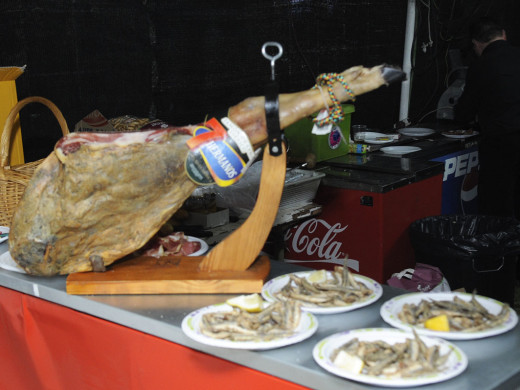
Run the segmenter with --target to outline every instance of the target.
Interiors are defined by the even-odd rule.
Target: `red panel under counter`
[[[0,365],[0,389],[114,389],[136,390],[147,389],[240,389],[245,387],[249,390],[277,389],[304,390],[303,386],[164,339],[47,301],[0,286]]]

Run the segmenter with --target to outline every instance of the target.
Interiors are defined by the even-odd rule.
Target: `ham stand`
[[[282,54],[282,47],[276,42],[267,42],[262,49],[263,56],[271,60],[271,83],[267,85],[265,108],[269,142],[264,151],[259,191],[256,203],[251,213],[244,223],[204,256],[169,256],[158,258],[141,256],[110,265],[105,272],[91,272],[70,274],[67,278],[66,289],[69,294],[184,294],[249,293],[260,292],[270,271],[270,258],[260,254],[275,221],[284,186],[286,170],[286,150],[283,144],[279,121],[278,89],[274,79],[274,63]],[[267,46],[277,46],[278,54],[270,57],[266,52]]]

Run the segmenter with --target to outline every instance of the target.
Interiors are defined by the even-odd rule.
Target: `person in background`
[[[471,26],[470,32],[474,50],[478,57],[477,61],[469,68],[463,93],[455,106],[455,120],[460,123],[470,124],[482,134],[479,146],[479,181],[478,188],[479,214],[499,216],[515,216],[520,219],[520,49],[511,45],[507,42],[506,32],[500,25],[490,18],[482,18]]]

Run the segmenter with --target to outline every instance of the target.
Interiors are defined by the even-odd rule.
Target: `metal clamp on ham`
[[[263,45],[262,50],[264,57],[270,60],[271,68],[271,82],[266,86],[265,101],[265,110],[266,122],[268,133],[268,139],[270,154],[274,156],[279,156],[282,152],[282,135],[280,127],[279,114],[278,85],[275,80],[275,61],[283,55],[283,47],[278,42],[268,42]],[[267,47],[275,47],[279,50],[273,57],[267,53]]]

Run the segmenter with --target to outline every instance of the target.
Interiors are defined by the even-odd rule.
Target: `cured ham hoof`
[[[103,260],[100,256],[96,255],[92,255],[89,259],[90,262],[92,267],[92,271],[97,272],[105,272],[106,270]]]
[[[402,81],[406,80],[406,73],[403,72],[400,68],[392,66],[386,65],[384,65],[381,71],[383,78],[387,84],[390,84],[395,82]]]

